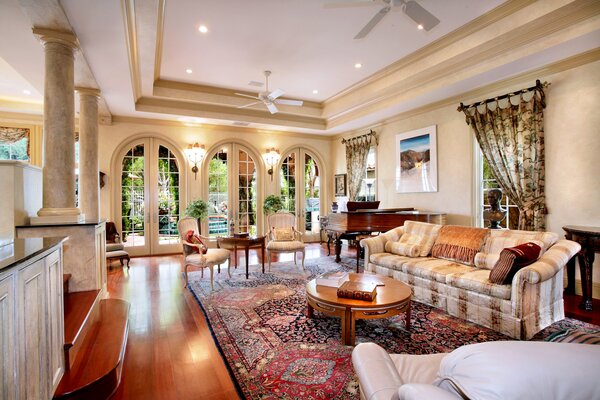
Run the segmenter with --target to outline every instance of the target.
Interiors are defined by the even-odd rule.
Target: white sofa
[[[558,235],[548,232],[533,232],[510,230],[491,230],[475,258],[475,266],[428,256],[412,257],[397,255],[386,251],[386,243],[399,241],[403,234],[418,231],[439,231],[439,225],[407,221],[403,227],[398,227],[376,237],[362,240],[360,244],[365,250],[365,270],[394,278],[408,284],[413,289],[413,299],[444,310],[451,315],[482,325],[517,339],[528,339],[547,326],[564,318],[563,291],[563,276],[564,266],[580,249],[580,244],[567,240],[559,240]],[[493,284],[489,280],[490,270],[502,249],[530,241],[537,241],[544,251],[537,261],[516,273],[510,285]]]
[[[450,353],[425,355],[389,354],[381,347],[373,343],[362,343],[356,346],[352,354],[352,361],[359,380],[362,399],[371,400],[457,400],[461,399],[482,400],[508,399],[513,400],[583,400],[600,399],[600,385],[596,384],[600,368],[600,345],[562,343],[503,341],[462,346]]]

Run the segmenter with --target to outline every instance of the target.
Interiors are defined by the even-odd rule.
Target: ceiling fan
[[[334,8],[357,7],[376,5],[384,5],[359,32],[353,39],[361,39],[367,36],[370,31],[380,22],[387,13],[393,9],[400,9],[410,18],[417,23],[419,28],[428,31],[439,24],[440,20],[420,5],[415,0],[348,0],[341,2],[333,2],[325,4],[325,8]]]
[[[271,71],[266,70],[264,73],[266,80],[266,90],[257,94],[257,96],[253,96],[242,93],[234,93],[239,96],[255,99],[255,100],[259,100],[242,106],[238,106],[237,108],[246,108],[258,104],[262,102],[272,114],[279,112],[275,104],[280,104],[294,106],[302,106],[304,101],[298,100],[282,99],[278,98],[286,92],[280,89],[276,89],[269,93],[269,87],[268,82]]]

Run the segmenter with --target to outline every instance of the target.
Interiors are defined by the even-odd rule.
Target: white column
[[[78,48],[78,44],[74,36],[66,33],[34,29],[34,33],[38,35],[44,45],[45,55],[44,119],[43,127],[43,206],[38,212],[38,218],[31,218],[31,224],[37,224],[51,222],[75,222],[83,219],[80,210],[75,207],[74,110],[74,52]]]
[[[98,89],[84,88],[76,88],[80,98],[79,130],[79,207],[88,220],[99,220],[99,175],[98,152],[98,100],[100,93]]]

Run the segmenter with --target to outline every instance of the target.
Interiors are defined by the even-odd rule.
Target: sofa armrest
[[[359,245],[364,248],[365,264],[369,261],[370,254],[381,253],[385,251],[385,244],[389,241],[398,241],[401,236],[403,235],[404,231],[404,227],[397,227],[382,234],[378,236],[361,240]]]
[[[513,291],[516,284],[518,287],[520,280],[532,284],[536,284],[550,279],[558,273],[574,255],[578,253],[581,248],[580,243],[564,239],[558,241],[535,262],[528,266],[518,271],[513,279]]]
[[[391,358],[383,348],[373,343],[361,343],[356,346],[352,353],[352,360],[354,368],[359,380],[360,386],[366,400],[381,400],[398,399],[398,389],[402,384],[401,379]]]
[[[460,400],[461,398],[456,395],[438,387],[430,384],[405,384],[400,387],[398,391],[398,396],[399,400],[421,400],[425,399],[448,400]]]

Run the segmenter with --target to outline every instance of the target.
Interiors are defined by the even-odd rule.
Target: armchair
[[[228,261],[227,269],[229,277],[231,277],[230,267],[231,263],[230,257],[231,255],[230,251],[225,249],[210,249],[204,254],[201,253],[199,244],[196,244],[186,241],[186,233],[191,230],[196,234],[199,232],[197,220],[191,217],[184,217],[178,223],[178,230],[182,247],[184,264],[185,286],[188,286],[188,270],[189,266],[201,268],[201,276],[203,279],[204,268],[208,268],[210,273],[210,279],[211,289],[214,289],[213,283],[214,273],[214,265],[220,266],[224,262]],[[198,249],[198,252],[194,251],[194,247]],[[207,238],[202,238],[207,240]]]
[[[302,253],[302,267],[304,270],[305,250],[305,245],[302,241],[302,234],[297,231],[296,218],[293,214],[286,212],[277,212],[268,216],[267,220],[269,232],[268,237],[268,242],[266,246],[268,260],[269,260],[268,266],[269,272],[271,265],[271,253],[294,253],[294,263],[297,264],[296,256],[298,251]],[[293,240],[287,240],[283,241],[275,240],[274,233],[274,228],[291,228],[294,230],[294,236]]]

